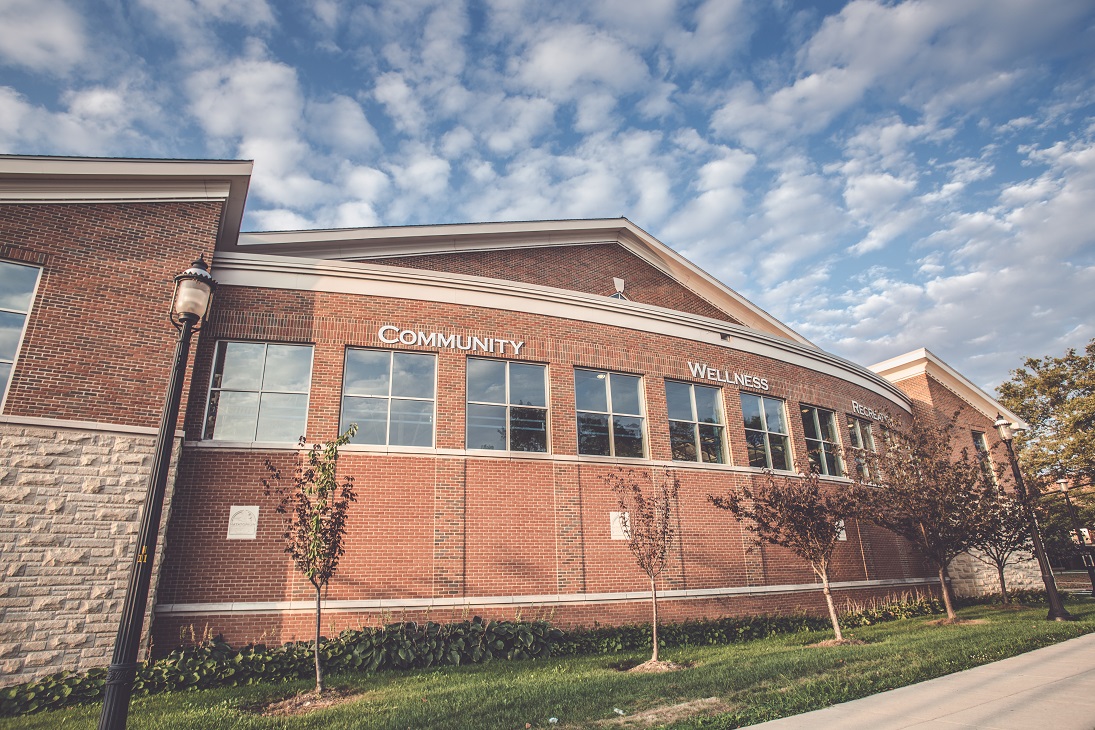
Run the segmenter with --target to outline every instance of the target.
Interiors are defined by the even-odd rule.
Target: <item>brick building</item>
[[[776,548],[749,550],[741,525],[708,504],[708,496],[760,479],[765,468],[789,472],[809,454],[835,484],[845,479],[842,446],[871,447],[881,418],[922,408],[960,415],[971,445],[993,451],[995,412],[1019,420],[928,351],[914,352],[868,369],[822,351],[626,219],[498,223],[240,234],[250,169],[249,162],[0,157],[0,672],[6,684],[50,671],[106,664],[114,636],[175,337],[167,319],[173,276],[204,252],[220,285],[198,340],[183,400],[151,618],[154,647],[168,650],[188,634],[223,633],[232,642],[308,637],[312,592],[281,551],[279,521],[260,485],[267,459],[289,468],[298,457],[297,437],[326,441],[354,421],[361,429],[339,465],[356,479],[359,498],[350,515],[346,554],[326,596],[325,629],[330,632],[396,617],[547,616],[563,625],[646,620],[648,594],[619,530],[618,506],[604,479],[621,465],[651,479],[668,467],[679,478],[678,537],[661,585],[665,620],[798,609],[821,610],[822,600],[810,568]],[[850,522],[833,570],[837,597],[861,600],[931,586],[937,581],[901,540],[872,524]]]

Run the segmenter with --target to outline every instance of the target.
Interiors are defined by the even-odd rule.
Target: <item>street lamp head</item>
[[[1055,481],[1059,490],[1062,492],[1067,494],[1069,487],[1069,480],[1063,477],[1056,480]]]
[[[201,321],[208,312],[213,292],[218,284],[210,274],[208,266],[200,255],[191,265],[191,267],[175,277],[175,289],[171,314],[171,320],[177,327],[184,318],[189,319],[194,323]]]
[[[994,424],[1002,441],[1009,442],[1014,438],[1014,431],[1009,421],[1000,414],[998,413]]]

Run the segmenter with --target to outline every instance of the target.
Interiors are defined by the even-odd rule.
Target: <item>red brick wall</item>
[[[377,259],[376,263],[510,280],[608,296],[615,292],[613,277],[625,280],[625,295],[631,300],[741,324],[738,320],[616,243],[597,244],[407,256]]]
[[[200,253],[212,254],[222,206],[214,202],[165,203],[0,205],[0,259],[42,264],[43,271],[5,406],[5,414],[91,421],[150,427],[158,426],[177,332],[166,319],[173,291],[173,278]]]

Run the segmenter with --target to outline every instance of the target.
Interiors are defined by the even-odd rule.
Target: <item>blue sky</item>
[[[255,167],[244,228],[259,230],[485,221],[626,216],[825,349],[867,365],[925,345],[984,388],[992,388],[1027,356],[1062,353],[1095,337],[1095,4],[1088,0],[955,0],[820,2],[625,0],[352,2],[341,0],[0,0],[0,153],[254,159]]]

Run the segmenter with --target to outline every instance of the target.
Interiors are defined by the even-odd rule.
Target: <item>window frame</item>
[[[712,464],[729,464],[726,438],[725,407],[723,401],[723,388],[673,379],[665,379],[666,401],[666,411],[669,428],[671,460],[689,463]],[[674,452],[673,427],[674,423],[691,425],[695,452],[695,459],[678,459]],[[669,388],[670,384],[687,386],[692,419],[688,420],[670,417]],[[696,388],[713,391],[717,408],[717,415],[720,420],[716,422],[698,421],[698,409],[696,401]],[[708,461],[703,458],[704,453],[700,431],[700,426],[710,426],[716,428],[718,435],[718,461]]]
[[[850,449],[858,453],[865,453],[878,454],[873,428],[874,422],[851,414],[846,414],[849,436],[855,435]],[[861,479],[871,482],[877,481],[877,475],[869,459],[865,457],[862,461],[857,459],[855,468]],[[862,439],[865,432],[867,439]]]
[[[349,445],[358,447],[373,448],[419,449],[432,450],[437,448],[437,409],[439,376],[438,356],[436,352],[371,347],[346,346],[344,350],[342,383],[339,402],[339,424],[340,432],[344,432],[344,414],[345,402],[347,398],[387,400],[385,427],[385,441],[381,444],[350,440]],[[352,351],[376,352],[388,354],[388,396],[366,394],[362,395],[346,395],[346,363]],[[393,400],[424,402],[432,403],[430,414],[432,428],[429,446],[391,444],[392,416],[391,404]],[[428,356],[433,359],[433,370],[432,399],[413,396],[393,396],[393,371],[396,354]]]
[[[810,404],[800,403],[800,415],[803,420],[804,439],[807,447],[807,457],[812,465],[818,467],[819,475],[837,478],[845,478],[847,471],[842,458],[842,447],[840,439],[840,430],[836,415],[837,411]],[[824,438],[824,433],[821,422],[821,413],[827,413],[831,420],[831,431],[836,441],[829,441]],[[805,419],[808,411],[812,418],[814,431],[819,438],[810,438],[807,434]],[[834,467],[840,473],[834,474],[829,473],[829,461],[826,457],[831,455]],[[816,443],[818,447],[813,449],[811,443]],[[814,454],[819,455],[815,460]]]
[[[465,449],[496,453],[551,454],[550,412],[551,398],[547,364],[527,361],[496,358],[488,358],[468,355],[465,362]],[[500,450],[469,446],[468,435],[470,420],[468,415],[472,405],[505,408],[505,450]],[[505,380],[505,403],[479,400],[472,400],[468,391],[468,379],[471,371],[470,364],[472,360],[499,363],[504,364]],[[513,408],[535,409],[543,412],[544,434],[544,451],[537,451],[512,448]],[[515,404],[511,402],[511,368],[513,364],[540,368],[543,376],[544,406],[538,406]]]
[[[576,451],[579,456],[619,459],[649,459],[649,439],[646,410],[645,379],[644,375],[586,367],[574,366],[575,400]],[[605,390],[607,411],[599,411],[579,408],[577,401],[577,372],[585,372],[605,375]],[[581,414],[589,414],[607,417],[609,454],[582,453]],[[642,454],[638,456],[617,456],[615,423],[616,417],[638,419],[640,423],[639,434],[642,450]],[[613,402],[612,387],[612,376],[634,378],[638,381],[637,397],[640,414],[632,414],[615,410]]]
[[[311,343],[299,343],[261,340],[221,339],[214,343],[213,356],[201,433],[203,441],[242,442],[238,440],[215,439],[215,425],[210,429],[209,418],[214,392],[237,392],[258,394],[259,402],[254,425],[254,438],[242,443],[297,443],[297,438],[292,441],[271,441],[259,439],[258,429],[261,415],[261,398],[264,393],[305,395],[304,416],[301,431],[302,436],[307,434],[308,418],[311,401],[311,390],[315,361],[315,345]],[[258,389],[214,388],[213,384],[217,374],[217,362],[222,348],[232,343],[256,345],[263,344],[263,369],[258,378]],[[266,369],[270,345],[290,347],[306,347],[309,351],[308,387],[306,391],[266,390],[261,388]]]
[[[749,450],[748,436],[750,432],[759,433],[763,435],[766,466],[762,467],[753,464],[752,459],[748,459],[750,468],[765,469],[790,472],[794,472],[794,455],[792,450],[790,421],[787,414],[786,399],[772,397],[744,391],[739,391],[740,400],[748,397],[757,398],[760,402],[760,413],[762,421],[763,430],[750,428],[744,418],[744,406],[742,409],[744,430],[746,434],[746,445],[747,459]],[[764,405],[765,400],[779,403],[787,429],[787,434],[768,430],[767,415]],[[778,469],[773,466],[771,445],[770,440],[771,434],[781,437],[783,441],[786,464],[784,468]]]
[[[998,486],[998,481],[996,472],[988,442],[986,432],[979,431],[975,429],[971,429],[971,436],[973,441],[975,454],[978,459],[983,473],[993,486]]]
[[[0,265],[8,264],[14,266],[22,266],[36,271],[35,280],[30,292],[28,305],[25,311],[12,308],[0,306],[0,312],[23,316],[23,320],[21,329],[15,345],[15,349],[11,360],[3,360],[10,368],[3,385],[3,390],[0,394],[0,413],[4,412],[8,396],[20,358],[27,331],[30,318],[36,302],[38,290],[42,282],[44,267],[40,265],[6,259],[0,259]]]

